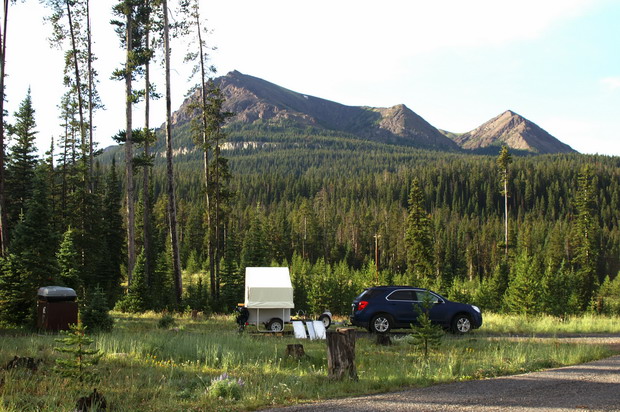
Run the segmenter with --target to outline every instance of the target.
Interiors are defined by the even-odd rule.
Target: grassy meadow
[[[286,344],[301,342],[290,335],[274,336],[246,332],[238,334],[233,316],[213,316],[208,319],[175,318],[176,325],[166,328],[158,328],[159,315],[153,313],[137,316],[117,314],[113,332],[91,336],[97,349],[104,352],[91,381],[80,382],[77,378],[63,377],[54,371],[55,359],[68,356],[54,350],[58,335],[6,330],[0,330],[0,365],[4,366],[14,355],[34,357],[42,360],[36,372],[25,370],[0,371],[0,411],[72,411],[79,397],[87,395],[95,388],[106,397],[109,411],[237,411],[361,394],[384,392],[408,387],[513,374],[588,361],[612,355],[608,346],[568,343],[556,337],[544,340],[530,339],[515,341],[496,339],[496,334],[579,333],[618,333],[618,318],[584,317],[561,321],[539,317],[532,319],[486,314],[483,328],[467,336],[445,336],[439,349],[426,358],[412,345],[412,339],[406,334],[394,336],[392,346],[378,346],[370,336],[356,339],[356,359],[359,381],[332,382],[327,379],[326,345],[324,341],[302,341],[306,356],[299,360],[285,357]]]

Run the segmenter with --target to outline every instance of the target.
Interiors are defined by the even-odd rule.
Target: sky
[[[367,0],[201,0],[201,12],[212,32],[207,41],[217,49],[211,52],[211,61],[221,76],[233,70],[261,78],[292,90],[349,105],[387,107],[403,103],[438,128],[454,132],[467,132],[509,109],[527,118],[579,152],[620,156],[620,0],[523,0],[516,2],[489,0],[385,0],[380,2]],[[12,116],[31,87],[39,138],[37,145],[41,153],[49,149],[51,138],[61,135],[58,105],[63,93],[63,52],[49,45],[51,28],[43,19],[49,12],[37,0],[11,5],[7,41],[7,109]],[[109,23],[114,0],[91,0],[95,64],[100,79],[99,90],[105,109],[95,113],[95,139],[102,148],[113,144],[111,137],[125,126],[124,83],[108,79],[113,70],[122,66],[124,58],[119,42]],[[176,42],[172,50],[172,107],[178,109],[193,81],[188,80],[191,68],[181,62],[187,46]],[[154,103],[151,125],[158,126],[164,122],[165,104],[163,99]],[[135,125],[140,128],[143,115],[138,104],[134,111]],[[177,2],[169,0],[170,8]]]

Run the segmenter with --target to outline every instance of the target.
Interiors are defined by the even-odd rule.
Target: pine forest
[[[531,155],[498,145],[486,154],[436,151],[358,138],[352,135],[285,122],[233,123],[209,62],[202,17],[196,0],[181,1],[180,15],[168,22],[167,0],[121,0],[114,7],[116,18],[111,24],[127,57],[112,76],[125,85],[126,118],[119,121],[118,147],[98,149],[92,119],[102,107],[97,94],[96,47],[90,36],[88,0],[69,1],[47,0],[50,30],[66,59],[65,96],[58,104],[62,113],[57,130],[39,130],[31,96],[10,96],[10,102],[22,100],[18,107],[0,107],[3,116],[0,161],[1,252],[0,269],[0,325],[34,325],[37,288],[54,285],[74,288],[85,312],[96,306],[127,312],[196,310],[208,313],[230,313],[244,298],[244,268],[256,266],[289,266],[294,288],[295,309],[317,314],[328,308],[336,315],[348,315],[352,299],[367,287],[379,284],[426,286],[453,300],[475,304],[487,311],[533,315],[543,313],[560,317],[588,312],[620,315],[620,158],[600,155],[564,154]],[[163,62],[169,74],[170,36],[187,36],[195,47],[187,57],[195,65],[197,98],[190,106],[191,122],[174,123],[169,95],[169,75],[155,89],[149,65]],[[59,135],[44,156],[39,155],[38,135]],[[149,119],[149,105],[167,105],[167,119]],[[144,129],[134,127],[132,117],[146,118]],[[2,45],[2,82],[11,80],[4,75],[6,51]],[[14,113],[14,123],[7,123],[7,111]],[[145,110],[140,114],[134,108],[138,102]],[[104,324],[95,316],[92,326]]]

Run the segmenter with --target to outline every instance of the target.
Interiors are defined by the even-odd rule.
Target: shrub
[[[81,313],[81,319],[84,325],[94,332],[99,331],[108,331],[112,330],[114,322],[113,318],[109,315],[109,310],[107,306],[103,290],[98,286],[90,295]]]
[[[168,313],[164,313],[162,317],[159,319],[158,324],[158,328],[163,329],[167,329],[174,326],[176,322],[173,316]]]
[[[218,399],[228,399],[239,400],[241,397],[241,391],[244,383],[241,379],[235,380],[227,375],[229,374],[225,373],[212,380],[208,392],[209,396]]]

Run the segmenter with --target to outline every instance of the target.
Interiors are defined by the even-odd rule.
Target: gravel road
[[[330,412],[411,411],[533,411],[620,411],[620,355],[584,364],[519,375],[482,380],[453,383],[376,395],[326,401],[270,410],[275,412],[312,411]]]

